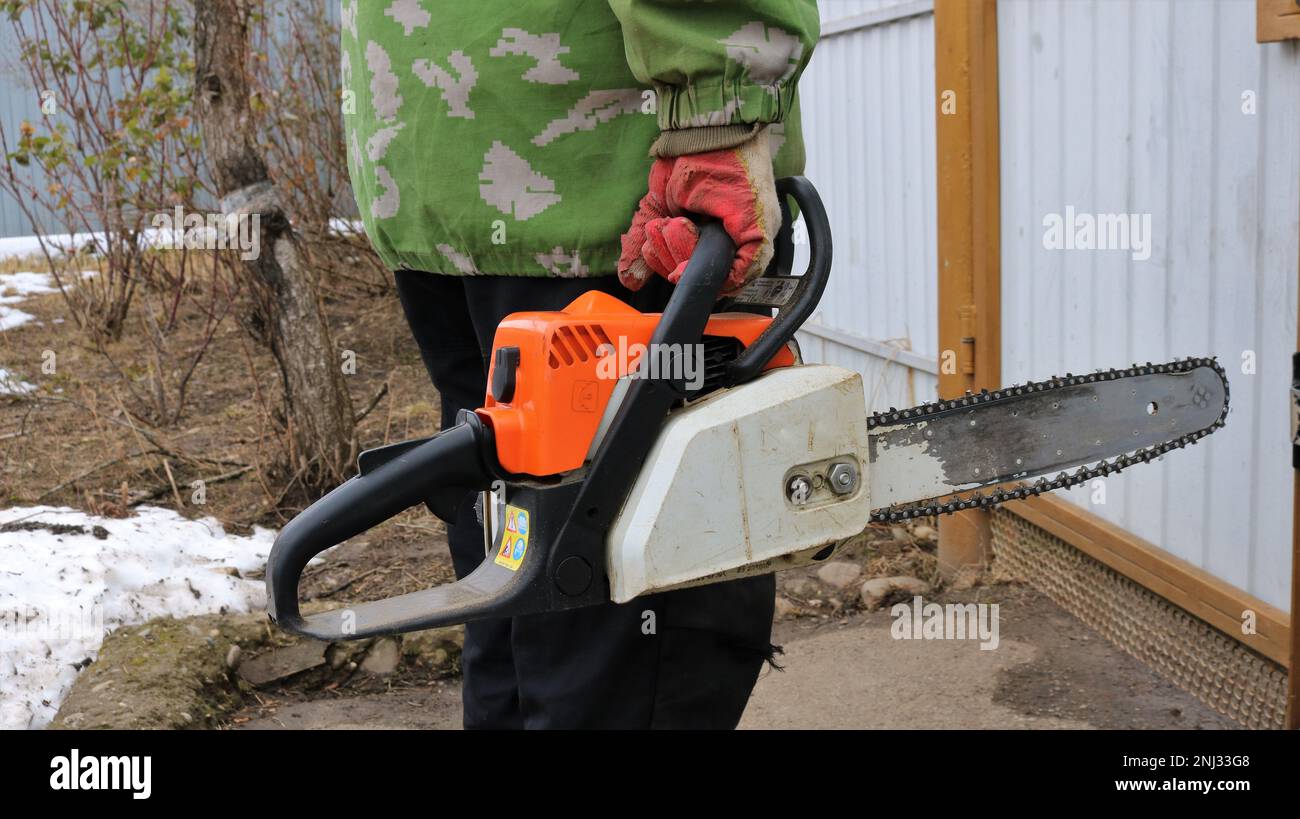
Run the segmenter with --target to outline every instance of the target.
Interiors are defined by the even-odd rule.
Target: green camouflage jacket
[[[620,240],[646,187],[650,147],[662,129],[768,122],[777,177],[800,173],[805,162],[794,86],[818,39],[816,0],[470,0],[344,0],[342,7],[342,73],[349,168],[360,213],[372,243],[388,266],[451,274],[586,276],[613,274]]]

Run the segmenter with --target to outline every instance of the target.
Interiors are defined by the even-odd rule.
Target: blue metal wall
[[[0,22],[0,119],[11,148],[23,120],[35,122],[41,119],[40,100],[38,92],[27,85],[17,64],[18,44],[12,24],[6,19]],[[31,226],[16,202],[6,192],[0,192],[0,237],[32,234]],[[39,169],[23,169],[28,173],[40,175]]]

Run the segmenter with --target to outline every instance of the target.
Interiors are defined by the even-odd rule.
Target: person
[[[425,366],[441,398],[442,428],[454,425],[457,411],[482,406],[494,328],[510,312],[561,309],[586,290],[601,289],[644,311],[662,310],[696,242],[695,218],[718,218],[738,247],[726,288],[732,292],[765,269],[780,220],[773,178],[802,172],[804,159],[795,86],[819,35],[815,0],[548,0],[451,4],[422,0],[349,0],[342,5],[342,80],[349,172],[365,230],[379,256],[395,273],[397,292]],[[737,725],[766,658],[770,661],[775,579],[769,575],[569,611],[470,623],[462,657],[465,728],[731,728]],[[482,530],[468,507],[447,531],[455,573],[464,578],[483,558]]]

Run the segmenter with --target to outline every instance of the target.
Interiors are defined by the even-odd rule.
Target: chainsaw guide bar
[[[895,452],[911,450],[905,458],[910,469],[881,471],[885,473],[926,472],[919,462],[942,474],[938,481],[952,489],[936,496],[900,499],[872,511],[871,522],[890,523],[970,509],[984,509],[1118,473],[1129,466],[1150,461],[1200,440],[1224,425],[1229,406],[1229,389],[1225,372],[1215,359],[1190,358],[1163,364],[1150,364],[1044,380],[898,410],[875,413],[868,420],[872,466],[883,465]],[[873,502],[907,494],[905,489],[873,484]],[[1119,437],[1115,431],[1130,429],[1133,434]],[[987,492],[974,491],[989,486],[999,487]],[[1121,443],[1130,446],[1114,452]],[[1016,483],[1011,489],[999,484]]]

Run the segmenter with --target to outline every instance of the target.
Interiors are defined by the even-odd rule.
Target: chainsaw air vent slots
[[[801,364],[793,337],[820,300],[831,270],[831,235],[823,204],[807,180],[792,178],[777,181],[784,218],[770,269],[733,298],[718,303],[736,248],[717,223],[702,223],[697,248],[662,314],[643,314],[602,291],[590,291],[560,311],[515,313],[498,326],[484,405],[438,436],[363,452],[359,474],[297,516],[283,529],[272,550],[266,574],[270,614],[285,629],[327,640],[368,637],[470,621],[629,600],[649,592],[779,570],[824,559],[873,521],[890,521],[992,505],[1104,476],[1196,442],[1225,424],[1228,384],[1216,361],[1199,359],[1074,375],[867,416],[861,376],[836,366]],[[392,598],[304,616],[297,598],[300,575],[311,557],[420,503],[448,520],[479,494],[484,506],[486,559],[461,581]],[[644,356],[626,356],[619,349],[698,350],[703,378],[692,385],[681,370],[658,372]],[[789,199],[797,204],[808,231],[809,259],[807,271],[795,276]],[[612,373],[599,351],[609,344],[619,360]]]
[[[552,369],[590,361],[598,356],[602,347],[612,347],[610,339],[601,326],[582,324],[560,324],[555,330],[551,340],[551,347],[548,358],[548,363]]]

